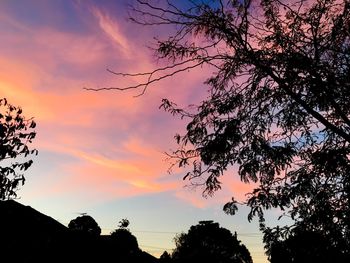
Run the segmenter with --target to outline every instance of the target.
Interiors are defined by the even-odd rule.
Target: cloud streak
[[[133,97],[134,93],[104,92],[98,93],[83,91],[84,86],[102,87],[112,85],[125,86],[142,80],[117,78],[103,70],[111,64],[117,70],[148,71],[157,66],[142,48],[135,48],[135,43],[143,42],[144,33],[138,36],[122,30],[125,22],[111,15],[95,3],[82,1],[76,4],[76,22],[81,28],[74,31],[66,31],[57,26],[41,24],[29,25],[9,14],[0,13],[0,32],[5,38],[0,44],[0,91],[11,103],[22,106],[26,115],[30,117],[35,116],[38,126],[38,136],[35,145],[44,154],[58,154],[65,157],[62,161],[69,159],[75,160],[66,164],[56,164],[49,167],[42,163],[43,173],[47,174],[42,183],[51,186],[50,190],[42,194],[63,195],[67,192],[79,191],[98,196],[101,200],[164,192],[202,208],[213,203],[202,199],[200,192],[192,193],[183,188],[184,184],[177,175],[167,175],[168,163],[164,162],[165,156],[162,152],[167,151],[173,142],[172,137],[176,130],[181,130],[180,121],[176,121],[158,109],[162,97],[168,97],[183,105],[202,98],[200,94],[203,73],[210,74],[209,70],[205,68],[196,69],[186,76],[172,77],[154,85],[145,95],[137,99]],[[57,176],[59,170],[66,174],[60,179],[53,179],[57,184],[51,184],[52,176]],[[229,191],[221,196],[229,195]],[[91,12],[81,12],[87,9]],[[46,12],[55,12],[50,9]]]
[[[113,42],[119,46],[123,53],[129,57],[130,57],[130,43],[126,37],[121,33],[119,26],[120,25],[109,16],[101,10],[100,10],[96,7],[91,7],[91,11],[93,15],[97,18],[99,26],[103,31]]]
[[[202,84],[204,76],[210,76],[211,69],[203,67],[154,83],[142,97],[134,98],[141,91],[133,90],[126,92],[88,92],[82,88],[121,87],[136,85],[145,79],[137,77],[133,78],[118,77],[107,72],[106,68],[119,72],[149,72],[160,66],[164,66],[163,61],[155,61],[150,51],[145,47],[155,34],[162,36],[169,34],[166,28],[142,28],[126,23],[122,5],[129,1],[86,0],[77,1],[0,1],[0,95],[8,99],[10,103],[21,106],[26,117],[35,117],[37,124],[37,136],[33,146],[39,150],[39,156],[34,158],[34,164],[26,174],[27,182],[19,193],[24,202],[66,223],[75,216],[77,211],[93,211],[97,207],[106,207],[106,218],[100,218],[108,222],[130,213],[136,215],[132,220],[133,226],[140,220],[141,228],[157,229],[161,225],[165,231],[177,231],[180,226],[195,224],[197,220],[212,218],[205,212],[230,200],[232,193],[244,200],[244,193],[254,185],[244,185],[235,177],[236,173],[232,170],[222,177],[223,189],[212,198],[204,199],[199,188],[195,191],[190,187],[184,187],[189,182],[181,180],[183,171],[177,169],[170,175],[166,172],[170,164],[166,162],[164,152],[176,147],[173,137],[175,133],[184,131],[185,121],[177,119],[159,109],[162,98],[168,98],[181,106],[204,100],[207,88]],[[105,223],[102,227],[113,228],[112,223]],[[162,217],[167,214],[168,221]]]

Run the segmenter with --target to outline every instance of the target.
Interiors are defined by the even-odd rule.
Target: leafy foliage
[[[130,221],[129,220],[125,218],[126,219],[121,219],[123,220],[119,221],[118,227],[119,225],[119,228],[126,229],[128,229],[126,228],[130,225]]]
[[[237,240],[237,234],[234,235],[228,230],[219,226],[219,224],[212,221],[201,221],[198,225],[192,226],[187,233],[183,233],[176,237],[175,240],[176,247],[172,255],[173,262],[215,262],[222,263],[226,262],[237,263],[253,263],[249,252],[246,247]]]
[[[321,233],[342,249],[350,246],[350,154],[350,2],[345,0],[314,0],[296,1],[265,0],[257,1],[243,0],[189,1],[182,5],[170,0],[160,4],[155,1],[138,0],[133,9],[134,13],[133,22],[145,25],[167,25],[176,26],[168,38],[157,40],[156,56],[167,60],[168,66],[158,68],[148,73],[130,74],[111,72],[117,75],[128,76],[147,76],[147,82],[124,88],[114,88],[120,90],[139,88],[144,93],[149,85],[172,75],[204,65],[210,66],[215,70],[205,83],[209,88],[207,99],[189,109],[184,108],[164,98],[161,107],[172,114],[188,120],[186,134],[175,136],[179,148],[168,154],[179,167],[192,167],[184,178],[195,184],[204,185],[204,195],[211,195],[221,188],[220,179],[232,165],[238,165],[238,174],[243,182],[253,182],[256,186],[243,202],[251,208],[249,220],[257,215],[267,238],[275,233],[287,238],[290,228],[276,228],[271,232],[264,224],[264,211],[277,207],[296,222],[294,227],[304,227]],[[237,209],[237,202],[234,197],[223,209],[233,215]]]
[[[21,183],[22,186],[26,180],[23,174],[32,164],[33,160],[27,160],[28,155],[36,154],[39,152],[35,149],[31,149],[27,146],[36,137],[36,132],[32,130],[37,126],[33,119],[27,119],[23,116],[21,107],[16,107],[8,103],[5,98],[0,100],[0,200],[10,199],[17,196],[16,191]]]

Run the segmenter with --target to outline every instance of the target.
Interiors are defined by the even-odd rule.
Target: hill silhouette
[[[23,205],[13,200],[6,201],[0,201],[0,262],[31,263],[35,262],[38,263],[48,262],[52,263],[65,262],[128,262],[151,263],[157,262],[158,259],[136,247],[130,250],[117,246],[124,241],[108,235],[100,236],[92,236],[72,231],[52,218],[28,206]]]

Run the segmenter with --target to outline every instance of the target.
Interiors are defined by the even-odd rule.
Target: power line
[[[179,232],[162,231],[157,231],[141,230],[133,230],[130,232],[143,233],[149,233],[164,234],[178,234]]]
[[[164,234],[178,234],[183,232],[181,231],[177,232],[165,231],[145,230],[131,230],[131,232],[140,233],[147,233]],[[258,232],[237,232],[237,236],[254,237],[262,237],[263,234]]]
[[[159,250],[171,250],[174,248],[167,248],[152,246],[144,245],[140,244],[141,247],[147,248],[151,248]]]

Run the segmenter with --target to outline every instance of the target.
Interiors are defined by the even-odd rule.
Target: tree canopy
[[[175,262],[207,262],[230,263],[252,263],[252,259],[248,250],[237,238],[236,234],[233,235],[230,231],[219,226],[219,224],[212,221],[200,221],[199,224],[190,227],[188,233],[182,233],[175,238],[176,247],[172,254],[172,260]]]
[[[80,233],[84,233],[89,235],[97,237],[98,236],[101,234],[101,229],[97,223],[91,216],[87,215],[84,214],[84,215],[78,217],[70,221],[69,225],[68,223],[68,228],[72,230]]]
[[[137,0],[133,8],[133,21],[142,25],[169,26],[173,29],[165,39],[157,39],[155,53],[158,58],[166,60],[167,66],[158,68],[150,72],[131,74],[110,72],[122,76],[146,76],[147,80],[134,86],[109,88],[118,90],[139,89],[142,95],[151,84],[178,73],[206,65],[213,69],[213,73],[204,80],[208,90],[207,99],[192,107],[180,106],[164,98],[161,108],[188,121],[185,134],[175,136],[179,148],[168,154],[179,167],[189,167],[189,171],[184,178],[197,185],[202,183],[205,195],[210,195],[221,188],[220,180],[232,165],[238,165],[238,175],[245,183],[254,182],[256,187],[247,195],[247,200],[237,200],[250,206],[249,220],[258,215],[261,227],[266,233],[266,242],[273,240],[273,233],[280,235],[288,234],[289,228],[277,228],[272,232],[264,225],[264,211],[277,207],[285,215],[291,217],[295,223],[293,227],[306,226],[327,236],[336,247],[344,242],[350,247],[350,166],[349,159],[350,147],[350,2],[345,0],[309,0],[299,1],[263,0],[257,1],[243,0],[189,1],[184,4],[169,0],[164,2]],[[237,201],[234,196],[224,207],[225,213],[234,214],[237,209]]]
[[[16,197],[16,191],[20,184],[24,185],[25,179],[23,172],[25,171],[32,165],[33,161],[28,159],[27,156],[39,153],[36,149],[30,149],[28,146],[36,136],[36,133],[33,129],[37,126],[33,119],[34,118],[27,119],[23,116],[23,112],[21,108],[9,104],[6,98],[0,99],[0,200],[10,199]]]
[[[124,218],[124,219],[120,220],[118,226],[119,227],[112,232],[111,233],[111,237],[113,241],[114,246],[120,251],[127,255],[132,254],[134,254],[140,250],[138,245],[137,238],[132,234],[128,228],[130,224],[129,220]]]
[[[332,241],[328,239],[321,233],[304,229],[305,228],[298,228],[294,229],[293,233],[285,240],[274,242],[269,252],[270,258],[270,263],[296,263],[313,262],[322,263],[333,262],[344,263],[349,262],[350,256],[337,248],[333,246]]]

